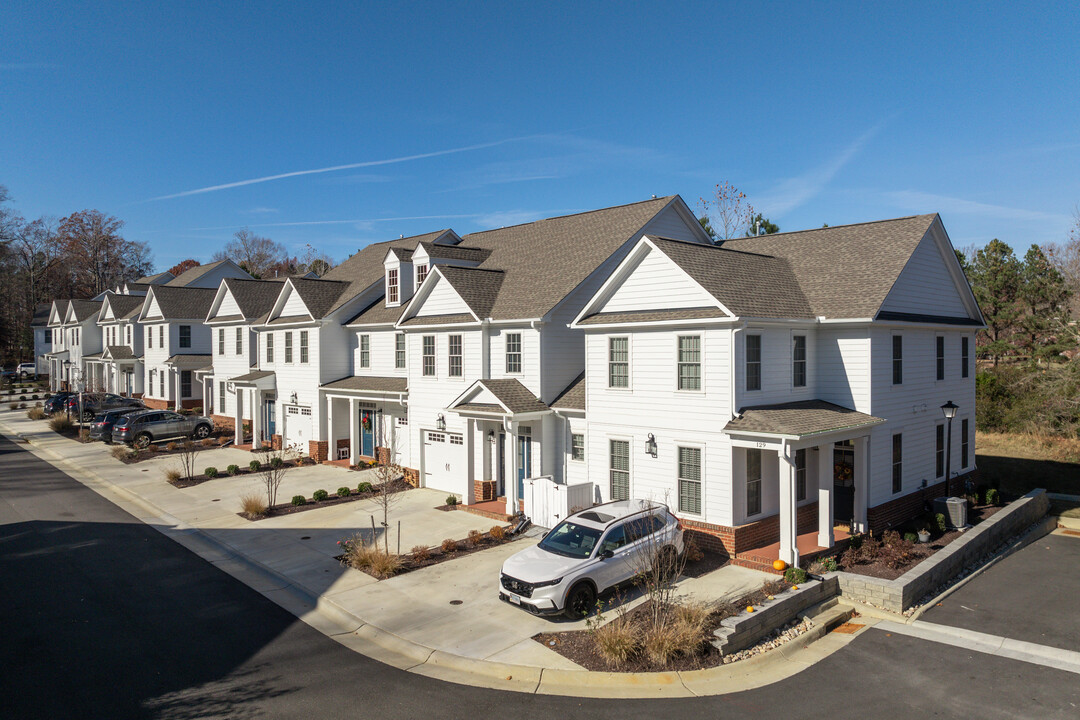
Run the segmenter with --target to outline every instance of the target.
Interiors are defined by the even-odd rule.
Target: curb
[[[835,607],[820,608],[813,628],[784,644],[747,659],[702,670],[641,673],[597,672],[509,664],[455,655],[407,639],[372,624],[328,598],[316,594],[200,528],[188,524],[131,491],[79,465],[0,421],[0,434],[30,445],[39,457],[109,500],[103,489],[171,527],[150,526],[248,586],[340,644],[373,659],[416,674],[465,685],[534,694],[608,698],[667,698],[725,694],[759,687],[786,679],[838,649],[843,644],[804,660],[798,657],[813,641],[825,636],[833,624],[832,616],[849,615],[850,611]],[[248,574],[271,581],[272,589],[258,589]],[[222,559],[241,564],[241,569],[221,567]],[[225,554],[223,558],[206,557],[214,551]]]

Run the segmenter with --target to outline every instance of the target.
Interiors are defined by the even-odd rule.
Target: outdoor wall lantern
[[[658,454],[657,449],[657,444],[653,434],[649,432],[645,444],[645,453],[656,459]]]
[[[291,395],[291,404],[297,404],[298,400],[298,397],[297,392],[293,391]]]
[[[489,430],[487,434],[488,441],[494,444],[496,440],[494,431],[493,430]]]
[[[437,429],[441,431],[446,431],[446,422],[445,417],[441,412],[437,417]]]

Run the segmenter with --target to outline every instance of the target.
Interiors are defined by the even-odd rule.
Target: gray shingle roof
[[[745,433],[798,436],[803,437],[816,434],[883,423],[885,420],[821,400],[811,400],[771,405],[748,407],[741,410],[741,416],[728,422],[723,431],[729,433]]]
[[[66,316],[70,300],[66,299],[59,299],[53,301],[52,305],[56,307],[57,315],[60,319],[58,324],[62,324]],[[51,307],[50,309],[50,318],[51,316]]]
[[[185,287],[197,280],[207,273],[214,269],[232,261],[226,260],[220,260],[203,265],[199,265],[191,268],[165,283],[166,286],[173,287]]]
[[[157,285],[150,288],[148,295],[152,294],[162,313],[162,318],[166,320],[178,319],[192,319],[203,320],[208,313],[216,293],[215,289],[207,288],[174,287],[170,285]]]
[[[318,319],[325,317],[333,309],[340,305],[339,299],[351,289],[351,282],[322,279],[292,278],[290,281],[300,296],[313,318]],[[342,301],[349,299],[352,295]]]
[[[584,318],[577,324],[581,325],[597,325],[615,323],[658,322],[687,319],[722,318],[728,317],[721,309],[715,308],[688,308],[669,310],[652,310],[600,313],[595,313]]]
[[[552,402],[551,407],[555,409],[576,410],[586,410],[586,391],[585,374],[583,371],[578,377],[573,380],[567,388],[562,391],[556,399]]]
[[[144,297],[124,294],[109,293],[106,298],[111,308],[116,319],[124,319],[133,315],[137,315],[144,301]]]
[[[76,321],[82,322],[95,316],[100,311],[101,307],[102,301],[84,300],[73,300],[69,301],[70,305],[73,309]]]
[[[395,323],[401,314],[403,307],[387,307],[383,301],[383,297],[380,297],[371,304],[362,310],[355,316],[345,323],[348,325],[358,325],[391,324]]]
[[[407,392],[407,378],[403,377],[368,376],[350,376],[322,385],[320,389],[330,390],[363,391],[381,393],[402,393]]]
[[[541,412],[551,409],[541,401],[516,378],[506,379],[485,379],[477,382],[487,389],[513,414]]]
[[[417,244],[423,247],[429,258],[479,262],[483,261],[492,254],[490,249],[470,247],[459,245],[437,245],[431,242],[424,241]]]
[[[265,378],[276,374],[272,371],[263,371],[255,370],[242,375],[230,378],[230,381],[235,382],[249,382]]]
[[[169,271],[164,271],[159,273],[142,277],[133,282],[137,284],[147,285],[151,284],[164,283],[176,277]]]
[[[266,316],[272,308],[283,287],[281,281],[269,280],[252,280],[228,278],[223,281],[239,307],[244,317],[248,319],[260,319]]]
[[[420,326],[449,324],[468,323],[477,323],[476,319],[472,316],[468,314],[454,314],[450,315],[424,316],[413,317],[399,324],[402,326]]]
[[[212,362],[212,356],[203,354],[177,354],[169,357],[164,364],[176,365],[186,369],[192,369],[201,368],[207,364]]]
[[[47,325],[51,309],[51,303],[41,303],[36,306],[31,325],[33,327],[45,326]]]
[[[438,270],[480,320],[491,316],[492,309],[498,297],[506,275],[505,271],[477,268],[463,268],[451,266],[439,266]]]
[[[874,318],[903,268],[937,216],[931,214],[789,233],[781,233],[723,241],[723,248],[772,256],[787,260],[793,273],[815,316],[831,318]]]
[[[136,356],[130,347],[121,345],[122,346],[107,346],[107,351],[112,360],[133,360]]]

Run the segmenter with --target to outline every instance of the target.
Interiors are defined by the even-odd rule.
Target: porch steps
[[[459,505],[460,509],[475,515],[502,522],[508,522],[512,520],[512,516],[500,511],[499,508],[505,508],[506,498],[501,496],[494,501],[489,501],[478,503],[471,505]]]

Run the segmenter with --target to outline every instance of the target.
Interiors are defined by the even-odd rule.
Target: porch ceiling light
[[[657,444],[653,434],[649,432],[645,444],[645,453],[656,459],[658,453],[657,450]]]
[[[446,422],[445,417],[441,412],[437,417],[437,421],[436,422],[438,431],[446,431]]]
[[[956,416],[957,411],[959,407],[950,400],[945,404],[941,406],[941,409],[945,418],[951,420]]]

